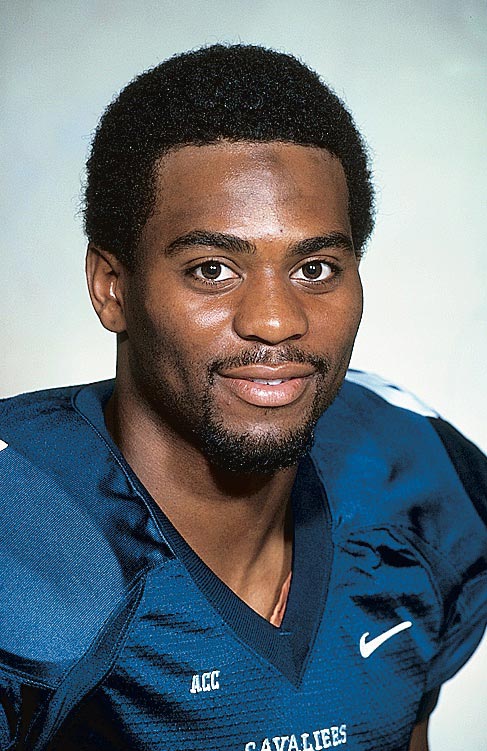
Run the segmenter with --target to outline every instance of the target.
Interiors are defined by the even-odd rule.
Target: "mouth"
[[[260,365],[240,367],[222,371],[218,373],[224,386],[240,399],[250,405],[270,408],[281,407],[291,404],[300,398],[314,379],[316,371],[312,366],[295,363],[285,363],[275,366],[264,366]]]

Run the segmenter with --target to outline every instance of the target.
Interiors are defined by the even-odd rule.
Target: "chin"
[[[294,431],[253,434],[249,433],[236,434],[228,432],[222,426],[207,424],[202,443],[202,450],[208,460],[215,468],[229,472],[247,474],[271,474],[277,471],[297,464],[307,453],[313,445],[314,435],[313,431],[315,420],[312,425],[308,424]]]

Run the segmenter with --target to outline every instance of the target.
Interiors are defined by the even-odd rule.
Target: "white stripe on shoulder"
[[[364,387],[372,391],[389,403],[425,416],[434,417],[439,417],[438,413],[436,412],[411,393],[402,389],[374,374],[356,370],[349,370],[346,376],[346,380]]]
[[[0,451],[2,451],[8,447],[8,444],[2,440],[0,438]]]

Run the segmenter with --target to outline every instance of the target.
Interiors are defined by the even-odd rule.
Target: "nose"
[[[247,281],[236,311],[234,317],[234,330],[240,338],[247,340],[261,341],[270,345],[275,345],[285,341],[299,339],[308,332],[308,318],[300,300],[289,279],[278,279],[270,276],[266,276],[253,282]]]

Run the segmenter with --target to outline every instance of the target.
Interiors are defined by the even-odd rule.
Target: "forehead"
[[[156,201],[153,213],[147,224],[145,234],[147,241],[156,234],[161,242],[169,242],[181,233],[197,229],[232,232],[251,239],[290,232],[296,237],[312,235],[327,231],[349,232],[348,193],[346,181],[341,162],[324,149],[285,143],[219,142],[203,146],[189,145],[170,152],[159,160],[156,169]]]

